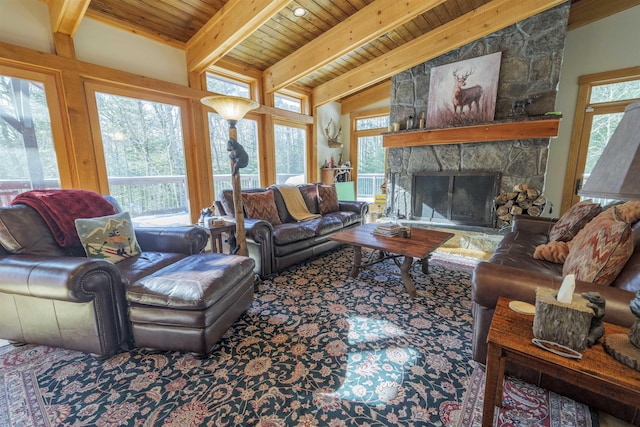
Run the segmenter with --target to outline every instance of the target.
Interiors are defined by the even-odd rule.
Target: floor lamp
[[[239,169],[247,166],[248,158],[244,150],[237,140],[237,132],[236,123],[245,116],[247,112],[258,107],[258,103],[252,100],[244,98],[232,96],[209,96],[201,99],[201,102],[214,110],[228,122],[229,126],[229,139],[227,149],[230,152],[232,180],[232,191],[236,225],[236,244],[235,248],[230,248],[231,252],[239,255],[248,256],[246,241]]]

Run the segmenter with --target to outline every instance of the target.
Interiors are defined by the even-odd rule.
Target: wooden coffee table
[[[596,393],[636,407],[640,408],[640,372],[620,363],[607,353],[601,343],[602,339],[592,347],[587,349],[580,360],[566,358],[542,349],[532,344],[533,332],[533,316],[515,313],[508,306],[510,300],[500,296],[492,321],[488,336],[488,340],[485,390],[482,423],[483,427],[492,426],[496,406],[501,406],[505,363],[509,361],[534,369]],[[628,329],[605,322],[605,334],[628,334]]]
[[[410,271],[414,258],[421,262],[423,273],[428,273],[428,259],[432,252],[454,236],[454,234],[427,229],[412,228],[410,237],[385,237],[372,234],[377,225],[372,223],[341,231],[331,235],[329,239],[353,246],[353,261],[350,276],[353,278],[357,277],[361,269],[369,268],[387,259],[393,259],[395,263],[400,269],[400,276],[410,296],[416,296],[416,289]],[[362,246],[379,252],[375,252],[364,263],[362,259]],[[398,260],[399,256],[404,258],[401,264]]]

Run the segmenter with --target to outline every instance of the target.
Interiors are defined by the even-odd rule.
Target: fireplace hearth
[[[412,219],[422,221],[445,224],[488,227],[495,228],[496,220],[494,199],[499,192],[501,173],[496,171],[475,171],[465,172],[453,171],[451,172],[424,172],[414,174],[411,190],[412,210]]]

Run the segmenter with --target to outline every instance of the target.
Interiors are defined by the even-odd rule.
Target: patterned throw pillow
[[[309,212],[315,214],[319,214],[317,184],[305,184],[301,185],[297,185],[302,195],[306,205]]]
[[[630,257],[633,251],[633,240],[630,225],[620,220],[614,207],[603,212],[587,224],[573,239],[571,248],[563,266],[563,275],[575,274],[577,279],[607,286],[614,281]]]
[[[577,203],[573,206],[554,224],[549,233],[549,241],[571,241],[586,224],[602,212],[601,206],[588,200]]]
[[[80,218],[75,220],[76,228],[87,257],[103,259],[116,263],[140,254],[141,250],[137,242],[131,219],[129,212],[124,212],[118,214],[107,216],[91,218]]]
[[[249,193],[242,193],[242,197],[245,210],[247,214],[247,218],[260,219],[268,222],[274,225],[278,225],[282,223],[279,216],[275,202],[273,190],[268,190],[263,192]]]
[[[334,212],[339,210],[338,198],[335,186],[318,185],[318,202],[320,214],[325,215],[323,214]]]

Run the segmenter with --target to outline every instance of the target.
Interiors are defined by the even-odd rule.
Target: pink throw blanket
[[[75,218],[91,218],[116,214],[115,208],[103,197],[97,193],[85,190],[32,190],[18,195],[12,200],[11,205],[20,203],[30,206],[38,212],[50,229],[58,244],[63,247],[77,246],[81,244],[75,226]]]

